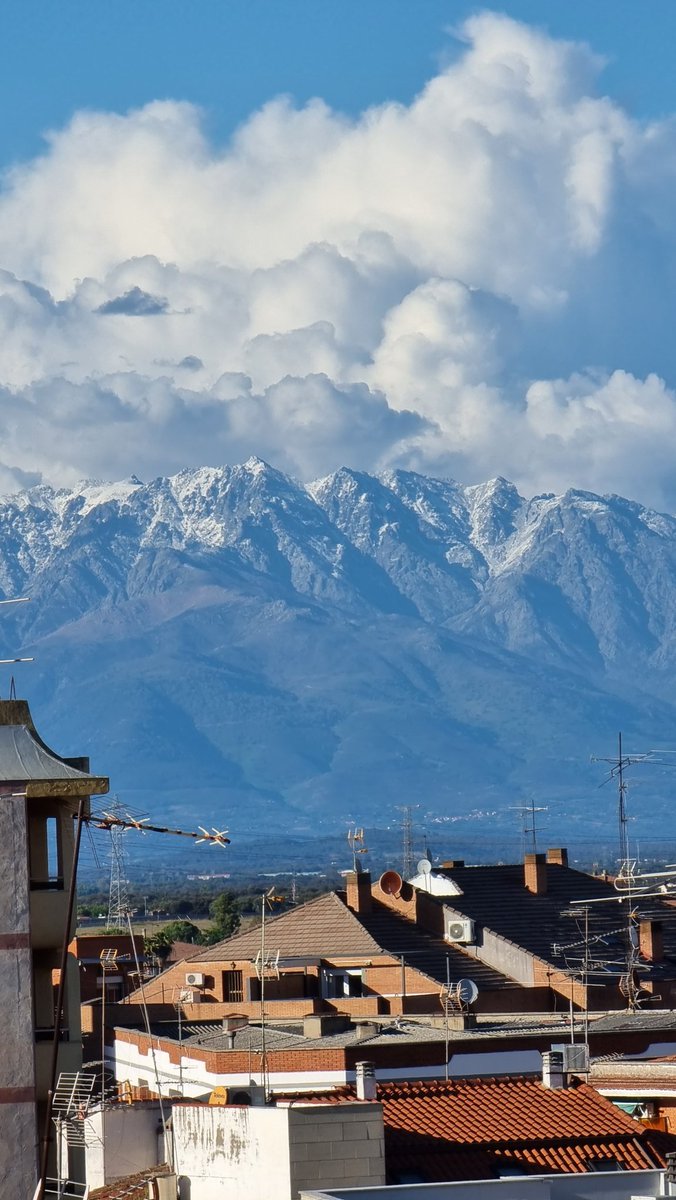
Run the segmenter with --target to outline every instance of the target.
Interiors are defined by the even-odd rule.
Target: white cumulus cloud
[[[44,154],[5,173],[0,190],[0,483],[3,490],[40,479],[68,483],[81,476],[146,475],[259,454],[305,479],[346,463],[371,470],[398,464],[472,481],[502,473],[530,492],[578,486],[627,492],[662,507],[676,508],[676,355],[671,327],[671,285],[676,266],[676,121],[640,122],[603,94],[602,62],[587,47],[560,41],[501,15],[485,13],[465,22],[462,52],[409,104],[385,103],[349,120],[317,99],[299,110],[282,96],[251,115],[225,147],[209,143],[198,109],[167,99],[126,114],[78,112],[68,126],[48,134]]]

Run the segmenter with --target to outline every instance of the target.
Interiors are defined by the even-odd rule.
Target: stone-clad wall
[[[33,1030],[33,1013],[26,813],[25,797],[10,796],[6,788],[0,796],[0,877],[3,881],[0,891],[0,1009],[3,1021],[2,1054],[0,1058],[0,1175],[5,1196],[31,1196],[36,1185],[37,1163],[37,1140]]]

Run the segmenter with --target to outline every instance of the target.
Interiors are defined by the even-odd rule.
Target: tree
[[[163,959],[167,957],[173,943],[177,941],[201,944],[203,939],[200,929],[190,921],[179,920],[166,923],[159,931],[145,939],[145,947],[147,951]]]
[[[225,939],[236,933],[239,928],[241,921],[240,907],[235,896],[232,892],[224,891],[214,898],[210,906],[209,911],[213,924],[207,932],[207,940],[211,943]]]

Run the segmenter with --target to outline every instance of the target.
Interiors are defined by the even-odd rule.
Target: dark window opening
[[[223,994],[224,1002],[231,1002],[229,1003],[242,1002],[244,999],[243,984],[243,975],[241,970],[228,970],[223,972]]]
[[[48,816],[32,815],[29,824],[30,884],[33,890],[60,890],[64,889],[63,862],[60,821],[56,816]]]

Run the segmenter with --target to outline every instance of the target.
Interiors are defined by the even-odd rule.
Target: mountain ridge
[[[534,793],[566,806],[573,822],[589,821],[598,772],[589,767],[589,754],[605,752],[620,727],[637,743],[676,745],[676,520],[621,497],[578,491],[524,498],[505,478],[468,486],[404,471],[387,470],[376,476],[345,468],[305,486],[257,458],[242,465],[189,469],[150,481],[86,482],[70,489],[41,486],[0,500],[0,590],[5,597],[29,593],[33,603],[5,611],[2,628],[8,653],[34,653],[37,663],[19,678],[49,741],[65,753],[86,753],[135,804],[181,816],[196,798],[208,819],[234,810],[236,821],[262,820],[279,829],[337,828],[348,819],[389,819],[397,804],[415,801],[440,820],[465,818],[488,803],[506,821],[509,807]],[[667,811],[666,778],[656,774],[649,820]]]

